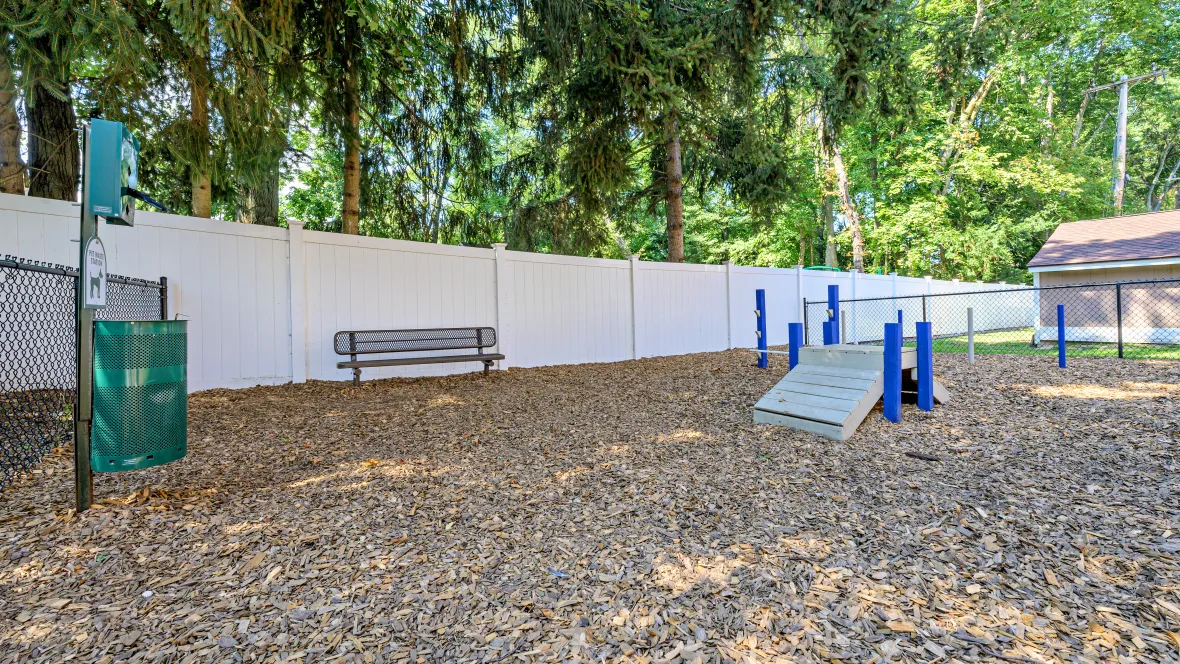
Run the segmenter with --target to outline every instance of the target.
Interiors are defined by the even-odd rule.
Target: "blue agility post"
[[[839,289],[839,285],[828,285],[828,309],[832,312],[830,317],[831,325],[831,336],[833,345],[841,343],[840,332]]]
[[[789,346],[788,350],[789,364],[789,369],[793,370],[799,362],[799,350],[803,345],[804,330],[802,323],[789,323],[788,328],[788,336]]]
[[[916,327],[917,363],[917,380],[918,386],[917,395],[917,404],[920,409],[927,411],[933,410],[934,403],[933,394],[934,377],[933,372],[932,343],[932,324],[928,322],[917,322]]]
[[[833,342],[831,336],[831,321],[827,320],[822,323],[823,337],[823,345],[831,345]]]
[[[765,289],[756,289],[756,319],[757,346],[759,351],[766,351],[768,347],[766,313]],[[768,368],[768,353],[762,352],[758,354],[758,368]]]
[[[1064,313],[1064,304],[1057,304],[1058,360],[1060,368],[1066,368],[1066,339]]]
[[[895,424],[901,421],[901,350],[900,325],[892,323],[886,323],[884,333],[884,392],[883,396],[884,408],[884,417]]]
[[[897,322],[899,329],[900,338],[904,345],[904,331],[903,314],[903,310],[899,309],[897,312]]]

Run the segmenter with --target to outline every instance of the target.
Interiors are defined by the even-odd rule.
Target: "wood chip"
[[[666,661],[671,662],[966,661],[1060,662],[1175,661],[1180,654],[1180,566],[1174,549],[1180,521],[1178,363],[1079,359],[1058,370],[1054,358],[936,356],[936,366],[956,400],[925,414],[907,403],[896,426],[872,413],[846,444],[753,422],[748,408],[784,375],[786,359],[774,355],[770,370],[758,370],[745,351],[434,378],[273,386],[203,392],[189,397],[189,456],[179,462],[135,472],[95,475],[97,508],[73,514],[72,457],[58,453],[0,497],[0,637],[8,659],[24,662],[453,662]],[[939,462],[915,463],[913,449]]]

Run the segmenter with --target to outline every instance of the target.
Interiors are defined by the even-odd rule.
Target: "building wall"
[[[1118,338],[1119,310],[1120,300],[1124,341],[1135,343],[1180,343],[1180,281],[1169,283],[1124,284],[1117,293],[1113,282],[1130,282],[1171,279],[1180,279],[1180,265],[1168,265],[1067,271],[1039,273],[1039,283],[1044,289],[1040,294],[1041,338],[1049,340],[1055,338],[1057,322],[1056,306],[1064,304],[1067,335],[1069,340],[1115,342]],[[1075,288],[1051,288],[1055,286],[1080,286]]]
[[[1130,267],[1083,270],[1070,270],[1058,272],[1040,272],[1040,285],[1045,286],[1100,283],[1122,281],[1155,280],[1162,279],[1180,279],[1180,264],[1174,265]]]

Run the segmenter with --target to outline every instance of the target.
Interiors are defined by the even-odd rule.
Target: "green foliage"
[[[340,231],[345,140],[361,143],[361,233],[379,236],[484,246],[504,240],[514,249],[596,256],[666,258],[667,143],[678,138],[684,160],[685,255],[689,261],[784,266],[822,264],[825,241],[820,210],[839,193],[831,155],[838,148],[864,240],[865,270],[947,278],[1029,280],[1023,267],[1060,222],[1111,215],[1111,152],[1116,92],[1086,93],[1113,78],[1180,66],[1180,7],[1141,0],[1051,0],[1042,3],[939,0],[907,6],[881,0],[783,0],[750,3],[731,0],[535,0],[510,4],[501,0],[249,0],[229,4],[200,0],[134,0],[115,4],[0,0],[16,89],[42,84],[74,102],[81,117],[100,115],[129,123],[142,142],[141,183],[172,209],[188,211],[192,172],[211,173],[215,213],[233,219],[265,183],[281,178],[281,217],[297,217],[316,230]],[[1180,68],[1175,76],[1131,88],[1125,212],[1175,208],[1180,201]],[[852,265],[852,230],[841,212],[834,239],[841,266]],[[191,119],[191,94],[207,88],[210,112],[206,131]],[[344,90],[355,74],[359,107],[354,128]]]
[[[334,144],[323,145],[317,136],[306,130],[302,130],[292,135],[292,147],[310,156],[298,173],[298,181],[292,184],[283,200],[281,217],[302,220],[308,230],[339,231],[340,227],[343,184],[339,175],[343,168],[344,157],[341,146]]]

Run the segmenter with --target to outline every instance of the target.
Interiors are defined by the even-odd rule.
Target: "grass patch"
[[[977,355],[1034,355],[1057,356],[1056,341],[1042,342],[1039,348],[1031,346],[1032,332],[1030,328],[975,334],[975,351]],[[1124,359],[1151,359],[1180,360],[1180,344],[1138,344],[1124,343]],[[1118,346],[1114,343],[1088,342],[1066,342],[1067,357],[1118,357]],[[933,350],[937,353],[966,353],[968,349],[967,335],[937,338],[933,341]],[[906,346],[914,346],[913,342],[907,342]]]

